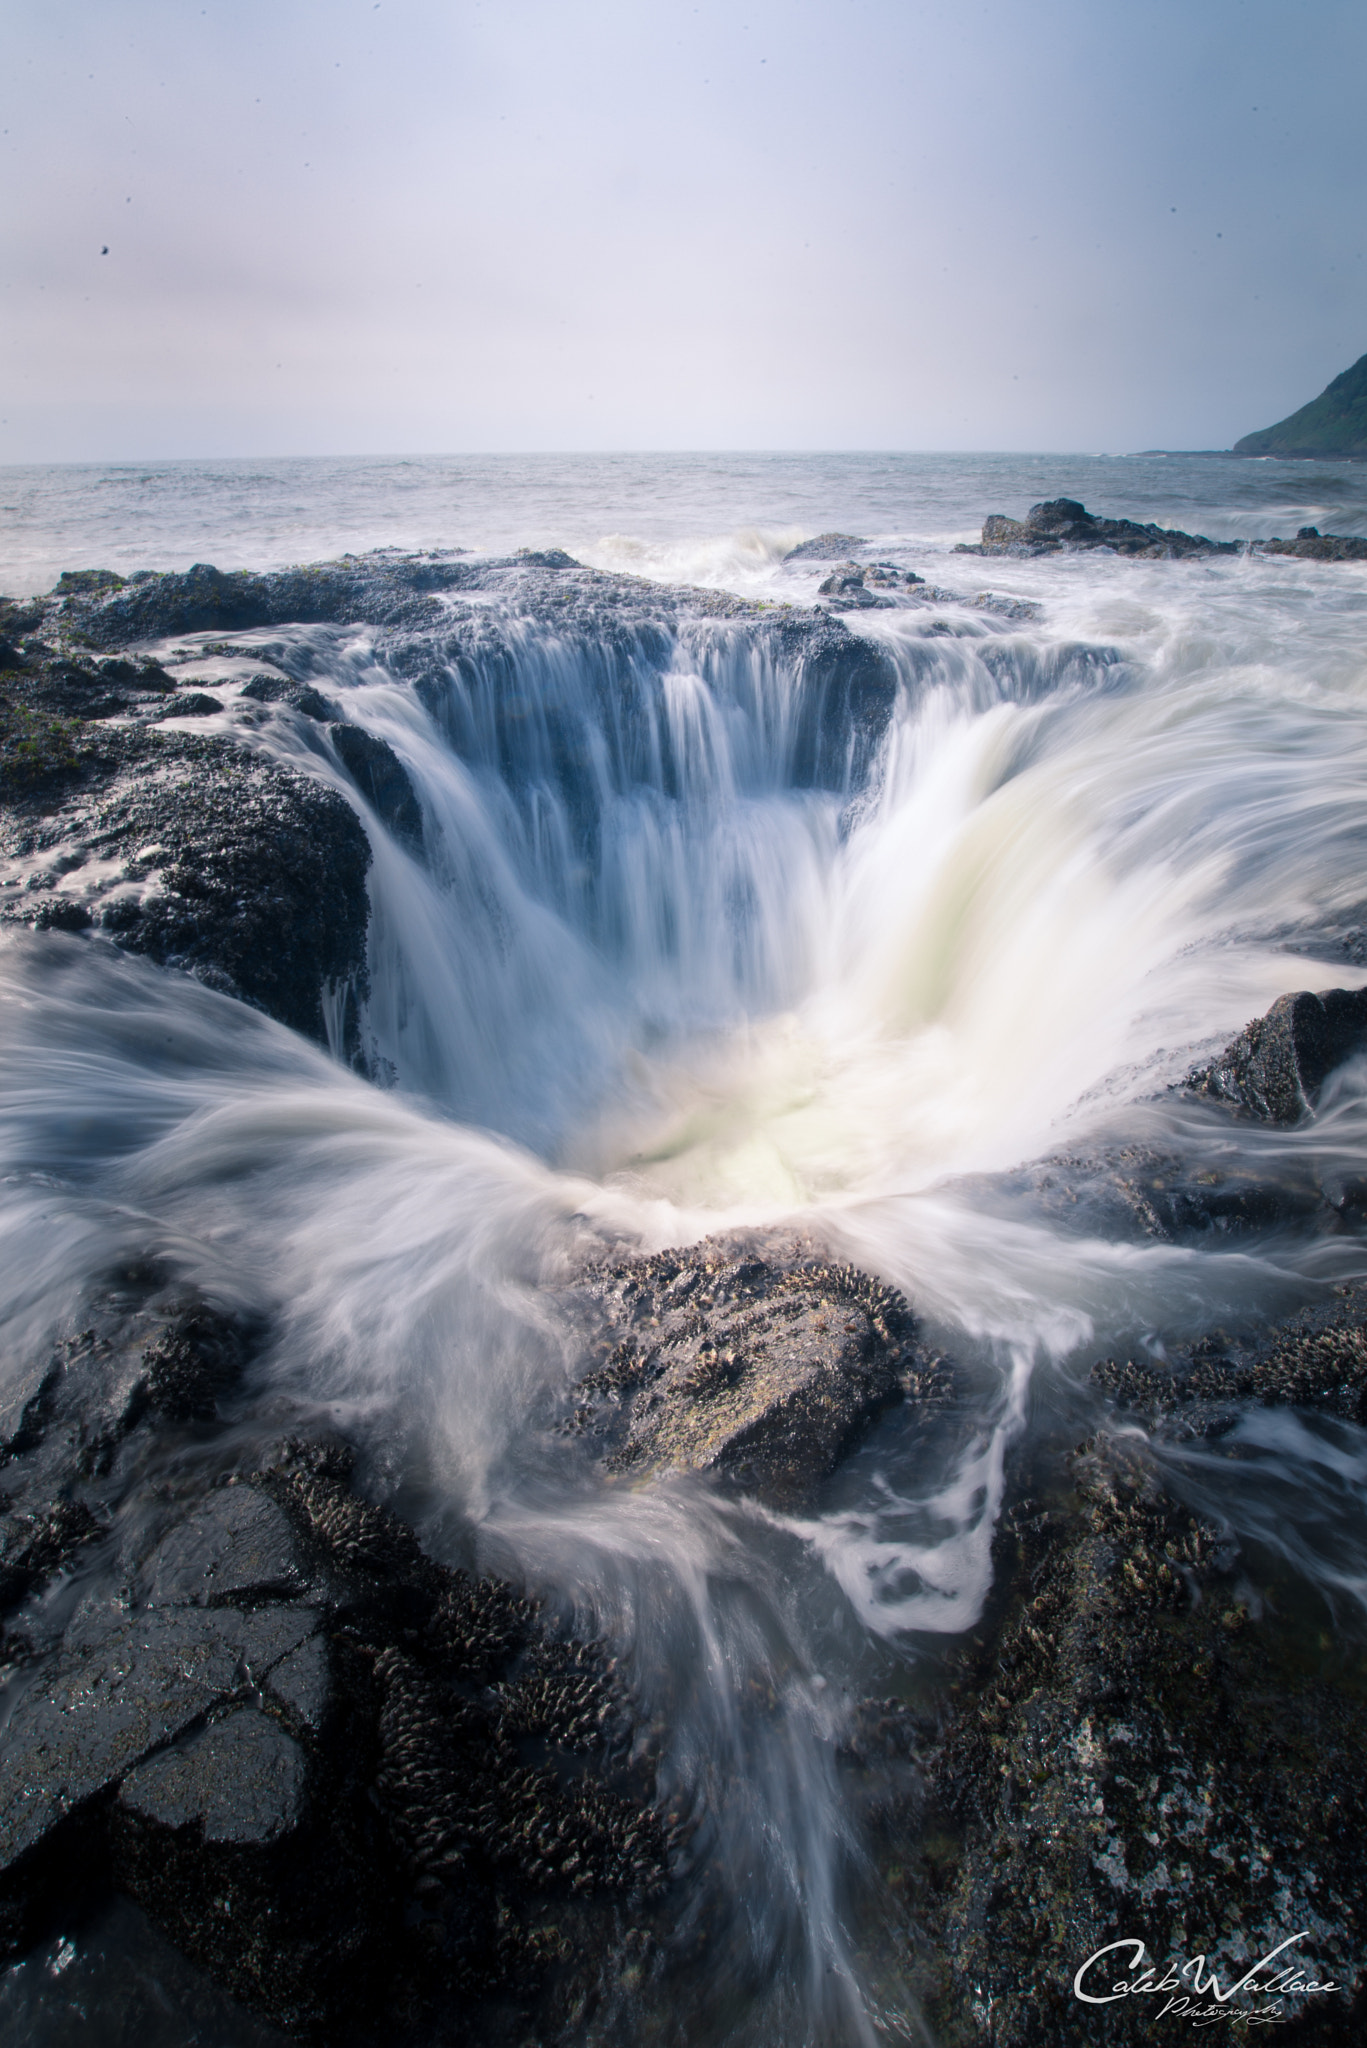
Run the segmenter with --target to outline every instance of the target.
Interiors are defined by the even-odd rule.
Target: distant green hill
[[[1234,455],[1299,457],[1356,456],[1367,457],[1367,354],[1334,379],[1319,397],[1275,425],[1243,437],[1233,448]]]

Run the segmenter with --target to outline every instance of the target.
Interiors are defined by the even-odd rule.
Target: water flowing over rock
[[[1147,2038],[1138,2001],[1095,2017],[1070,1988],[1089,1951],[1126,1938],[1228,1962],[1303,1930],[1336,2000],[1293,2010],[1297,2039],[1357,2038],[1367,1909],[1360,1873],[1367,1384],[1364,992],[1301,990],[1215,1048],[1288,977],[1349,978],[1362,963],[1361,738],[1342,619],[1278,691],[1298,590],[1355,585],[1056,499],[983,532],[1013,591],[949,592],[919,573],[939,544],[823,534],[787,558],[743,539],[753,600],[588,569],[562,549],[374,555],[265,574],[68,572],[51,595],[1,609],[0,1212],[7,1366],[0,1384],[0,2024],[26,2040],[69,1998],[111,2028],[135,1968],[181,2020],[243,2048],[265,2025],[327,2044],[868,2048],[880,2037],[1001,2048]],[[1066,637],[1090,606],[1107,639]]]
[[[1255,544],[1262,554],[1291,556],[1320,561],[1367,561],[1367,537],[1322,534],[1314,527],[1301,528],[1293,540],[1273,538]]]
[[[921,1739],[925,1777],[909,1842],[905,1812],[886,1816],[888,1852],[909,1855],[899,1875],[922,1954],[927,2015],[941,2039],[1002,2043],[1004,2048],[1064,2048],[1072,2042],[1149,2041],[1161,2000],[1138,1997],[1088,2009],[1072,1984],[1097,1951],[1138,1938],[1155,1984],[1171,1959],[1180,2013],[1201,2006],[1186,1959],[1205,1955],[1224,1988],[1298,1931],[1309,1952],[1282,1957],[1333,1989],[1302,2038],[1346,2042],[1363,2022],[1361,1944],[1367,1929],[1367,1889],[1354,1845],[1367,1818],[1358,1716],[1343,1688],[1295,1671],[1294,1624],[1283,1620],[1277,1685],[1268,1686],[1266,1632],[1252,1630],[1234,1545],[1168,1493],[1141,1449],[1102,1435],[1081,1446],[1071,1461],[1072,1494],[1019,1500],[1000,1535],[1001,1620],[961,1664],[960,1701],[941,1736]],[[1082,1985],[1102,1998],[1140,1966],[1116,1949]],[[1269,1969],[1244,2001],[1248,2009],[1288,2011],[1271,1993]],[[990,2036],[977,2016],[990,2000]]]
[[[902,1297],[850,1268],[833,1269],[811,1245],[766,1240],[741,1243],[707,1239],[689,1250],[609,1267],[587,1280],[585,1294],[603,1316],[608,1331],[595,1342],[605,1361],[579,1383],[575,1428],[606,1445],[611,1468],[631,1475],[672,1470],[717,1472],[758,1497],[782,1505],[803,1502],[879,1409],[900,1398],[933,1400],[949,1393],[953,1373],[916,1344],[914,1319]]]
[[[1188,1087],[1235,1104],[1272,1123],[1292,1124],[1312,1106],[1328,1074],[1351,1055],[1367,1047],[1367,990],[1330,989],[1319,994],[1303,991],[1281,997],[1263,1017],[1253,1020],[1214,1062],[1189,1076]]]
[[[12,1954],[84,1898],[92,1911],[115,1889],[133,1899],[184,1953],[252,2007],[303,2038],[365,2038],[382,2017],[426,2024],[438,2007],[463,2038],[484,2039],[482,2012],[509,1988],[553,2017],[620,1938],[602,1901],[630,1899],[640,1928],[666,1883],[667,1823],[655,1806],[649,1757],[632,1751],[632,1707],[602,1647],[556,1633],[512,1587],[435,1563],[404,1524],[351,1490],[352,1451],[337,1438],[258,1443],[255,1465],[184,1472],[173,1491],[146,1477],[186,1410],[155,1395],[168,1356],[199,1364],[201,1384],[232,1400],[225,1360],[245,1361],[261,1333],[159,1291],[131,1312],[112,1297],[75,1353],[49,1366],[9,1431],[3,1544],[4,1658],[12,1696],[0,1769],[0,1935]],[[84,1600],[43,1601],[94,1545],[105,1559]]]

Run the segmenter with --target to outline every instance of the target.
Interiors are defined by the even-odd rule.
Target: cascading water
[[[935,1638],[970,1630],[983,1608],[1011,1446],[1087,1400],[1075,1369],[1106,1349],[1170,1343],[1219,1321],[1288,1307],[1367,1267],[1358,1237],[1282,1233],[1184,1246],[1121,1239],[1085,1203],[1060,1223],[1009,1172],[1054,1150],[1142,1142],[1196,1170],[1272,1149],[1322,1179],[1350,1169],[1367,1139],[1367,1066],[1343,1069],[1312,1122],[1291,1133],[1238,1129],[1167,1085],[1284,989],[1362,980],[1341,949],[1362,898],[1367,705],[1355,599],[1306,632],[1306,594],[1290,570],[1236,559],[1206,564],[1050,566],[1042,625],[961,612],[947,634],[911,610],[861,620],[864,654],[836,665],[782,616],[631,600],[536,609],[490,592],[454,607],[449,631],[375,636],[314,627],[243,637],[395,750],[421,803],[422,847],[364,810],[374,854],[362,1077],[240,1006],[82,940],[12,947],[1,1036],[5,1302],[16,1346],[70,1310],[85,1278],[125,1245],[276,1319],[256,1394],[344,1420],[438,1544],[516,1574],[621,1650],[645,1718],[659,1730],[663,1795],[694,1820],[678,1952],[703,1943],[708,1975],[685,2014],[625,2000],[598,2017],[599,2039],[766,2043],[875,2041],[849,1900],[862,1849],[834,1756],[847,1702],[872,1684],[912,1687]],[[887,1415],[810,1510],[782,1515],[685,1478],[612,1486],[557,1428],[576,1357],[552,1292],[592,1244],[685,1244],[713,1230],[794,1222],[898,1287],[975,1378],[976,1407],[931,1431]],[[1171,1455],[1189,1495],[1272,1543],[1316,1492],[1294,1561],[1347,1609],[1367,1605],[1360,1434],[1281,1419],[1244,1426],[1242,1464],[1211,1448]],[[257,741],[356,795],[324,732],[295,718]]]

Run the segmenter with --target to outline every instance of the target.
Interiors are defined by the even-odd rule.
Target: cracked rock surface
[[[425,2029],[439,2011],[451,2040],[496,2041],[517,2011],[553,2031],[591,1995],[613,1949],[629,1935],[639,1951],[667,1881],[670,1829],[655,1800],[653,1759],[605,1648],[560,1634],[514,1586],[451,1568],[426,1554],[413,1529],[354,1489],[353,1453],[341,1439],[223,1436],[260,1331],[164,1286],[151,1269],[131,1272],[96,1304],[85,1334],[21,1378],[4,1416],[0,1792],[0,1937],[11,1959],[121,1897],[134,1903],[186,1961],[294,2038],[371,2040],[377,2027]]]

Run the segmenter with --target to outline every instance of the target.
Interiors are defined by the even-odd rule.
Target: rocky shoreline
[[[1315,527],[1301,528],[1294,539],[1273,538],[1256,541],[1213,541],[1204,536],[1123,519],[1100,518],[1088,512],[1079,501],[1065,498],[1034,504],[1022,521],[994,513],[985,520],[979,544],[960,543],[954,552],[966,555],[1032,557],[1068,551],[1105,551],[1136,559],[1180,559],[1245,553],[1283,555],[1326,561],[1367,560],[1367,537],[1322,535]]]
[[[121,1897],[199,1971],[289,2037],[335,2041],[567,2041],[622,1981],[668,1983],[670,1919],[690,1881],[684,1816],[662,1804],[653,1737],[608,1647],[573,1636],[523,1592],[430,1555],[376,1493],[357,1447],[322,1429],[265,1423],[243,1392],[267,1330],[222,1303],[188,1294],[152,1259],[111,1272],[57,1350],[18,1362],[0,1397],[0,1937],[8,1960],[35,1954]],[[1208,1950],[1222,1967],[1307,1930],[1307,1953],[1344,1988],[1295,2004],[1292,2039],[1348,2041],[1367,2025],[1367,1889],[1356,1847],[1367,1824],[1366,1665],[1257,1558],[1175,1492],[1164,1443],[1221,1440],[1255,1406],[1367,1420],[1367,1293],[1345,1288],[1282,1326],[1210,1333],[1184,1354],[1095,1361],[1089,1369],[1110,1420],[1071,1449],[1020,1460],[998,1536],[990,1610],[932,1706],[871,1699],[849,1705],[842,1762],[883,1876],[885,1944],[869,1939],[869,1980],[884,1991],[892,2039],[907,1997],[944,2048],[1143,2038],[1152,2015],[1139,2006],[1088,2012],[1068,1990],[1070,1973],[1099,1947],[1140,1934],[1156,1958]],[[449,601],[497,579],[540,615],[587,620],[607,641],[672,618],[681,600],[577,569],[567,556],[333,565],[276,577],[66,578],[51,600],[0,609],[0,918],[53,932],[52,946],[111,941],[355,1054],[355,1004],[364,991],[368,810],[421,850],[422,815],[391,749],[337,715],[323,690],[263,644],[221,656],[225,682],[180,689],[173,655],[127,652],[174,636],[370,624],[417,662],[405,632],[452,627]],[[672,1470],[791,1511],[891,1407],[928,1417],[954,1408],[961,1376],[928,1342],[909,1303],[823,1246],[776,1232],[731,1235],[648,1258],[605,1253],[573,1278],[557,1309],[579,1333],[563,1432],[627,1485]],[[1045,1206],[1109,1202],[1120,1232],[1174,1241],[1310,1214],[1356,1229],[1367,1189],[1175,1184],[1147,1157],[1046,1161],[1025,1170]],[[1367,1042],[1367,1002],[1357,992],[1303,990],[1186,1078],[1212,1115],[1289,1127],[1311,1107],[1331,1072]],[[871,752],[896,682],[877,648],[822,614],[706,600],[715,614],[801,648],[810,694],[796,746],[816,787],[855,730]],[[1107,547],[1142,557],[1233,552],[1236,544],[1092,517],[1071,500],[988,521],[979,553]],[[925,601],[917,578],[857,563],[852,535],[829,535],[830,608]],[[286,721],[325,775],[282,764],[254,744],[266,721]]]

